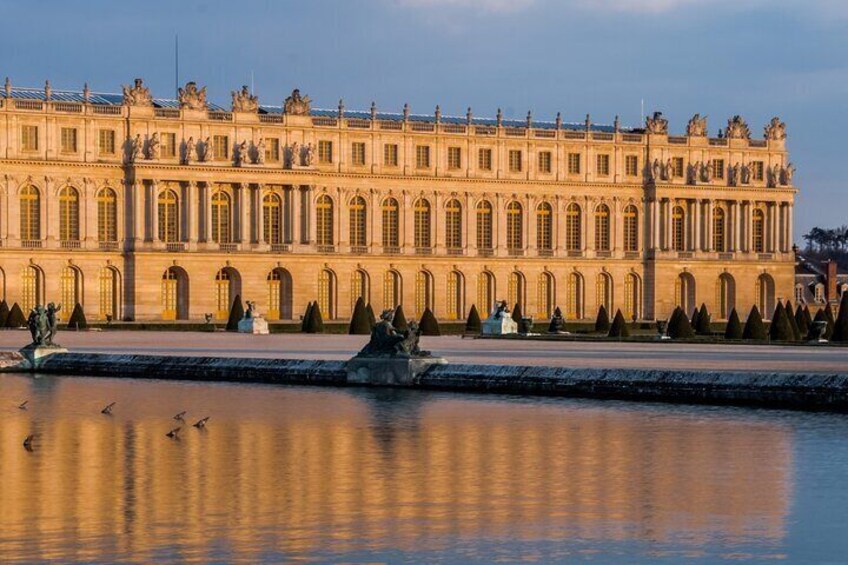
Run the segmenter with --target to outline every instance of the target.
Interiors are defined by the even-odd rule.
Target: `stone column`
[[[148,194],[149,194],[148,203],[149,216],[148,217],[149,235],[148,240],[158,243],[159,239],[158,224],[159,226],[158,211],[158,200],[159,190],[158,181],[154,180],[150,182]]]
[[[665,236],[663,249],[667,251],[671,250],[672,246],[672,217],[674,205],[670,199],[665,199],[665,214],[663,219],[664,225],[663,227]]]
[[[306,212],[305,217],[307,221],[307,231],[308,235],[307,240],[310,245],[315,245],[317,241],[317,230],[315,198],[315,188],[309,184],[304,192],[304,207]]]
[[[58,212],[54,218],[53,211],[59,207],[53,203],[58,197],[54,196],[55,182],[51,177],[45,177],[45,186],[40,203],[40,216],[41,236],[46,247],[53,247],[53,243],[57,240],[56,233],[59,223]]]
[[[659,216],[659,203],[656,198],[652,198],[649,202],[650,223],[648,229],[649,233],[649,237],[645,239],[647,249],[659,250],[659,229],[660,225]]]
[[[11,175],[6,175],[6,200],[7,204],[4,208],[7,212],[5,217],[4,228],[4,234],[8,240],[7,245],[18,245],[20,238],[20,199],[18,192],[21,187],[20,183],[13,183]]]
[[[751,253],[753,246],[752,220],[753,216],[752,201],[745,201],[744,203],[745,247],[745,251]]]
[[[501,194],[496,194],[495,199],[494,212],[495,238],[496,256],[505,256],[507,243],[506,238],[506,224],[505,220],[506,212],[504,204],[504,199]]]
[[[266,185],[262,184],[257,184],[254,191],[253,211],[254,229],[253,241],[258,245],[262,245],[266,243],[264,239],[264,216],[263,201]],[[284,230],[284,225],[281,225],[279,229]],[[285,207],[280,211],[284,214]]]
[[[83,204],[83,209],[84,219],[81,226],[80,232],[81,244],[83,248],[97,247],[97,220],[96,197],[97,188],[90,179],[84,179]]]
[[[589,248],[589,234],[593,232],[589,226],[593,219],[593,214],[590,205],[589,197],[585,197],[582,203],[581,209],[582,213],[581,230],[581,251],[585,254]]]
[[[204,219],[203,232],[203,239],[208,244],[212,244],[212,224],[211,220],[212,216],[212,196],[213,186],[211,182],[205,182],[203,194]]]
[[[414,253],[414,210],[413,208],[415,199],[408,192],[404,191],[403,195],[398,200],[401,207],[399,211],[399,233],[400,239],[399,243],[401,247],[406,249],[405,253]]]
[[[188,181],[186,189],[187,198],[186,200],[188,208],[187,213],[187,233],[189,249],[195,249],[199,238],[199,207],[198,186],[196,181]]]
[[[585,232],[586,234],[585,243],[587,251],[590,250],[594,253],[596,250],[595,225],[595,207],[597,206],[597,202],[592,199],[586,199],[586,213]]]
[[[338,208],[338,212],[335,219],[335,223],[338,227],[338,232],[335,225],[333,228],[335,237],[334,241],[339,247],[341,252],[350,252],[350,215],[349,202],[355,196],[346,190],[339,190],[337,200]]]
[[[369,198],[366,199],[368,203],[367,233],[366,237],[368,246],[372,254],[377,254],[381,252],[382,240],[382,195],[375,190],[372,190]]]
[[[538,225],[537,211],[536,208],[537,204],[533,198],[526,199],[527,216],[527,220],[524,224],[524,243],[529,255],[533,256],[537,255]]]
[[[770,237],[771,241],[770,250],[773,254],[779,251],[779,232],[780,218],[779,220],[780,209],[778,203],[773,202],[769,204],[769,216],[771,217],[770,228]]]
[[[701,239],[702,217],[702,203],[701,199],[696,199],[692,201],[693,215],[692,214],[693,235],[693,240],[691,245],[692,251],[697,252],[701,250]]]
[[[787,206],[787,213],[786,236],[786,251],[788,252],[791,250],[794,243],[793,237],[794,221],[794,206],[790,202]]]
[[[714,244],[714,204],[712,200],[706,200],[706,212],[705,235],[706,240],[705,242],[704,249],[709,252],[715,251]],[[725,241],[727,241],[728,234],[725,232]]]
[[[243,250],[247,249],[250,242],[250,183],[240,183],[238,186],[238,211],[239,215],[238,228],[238,240],[241,244]]]
[[[477,248],[477,239],[476,235],[477,225],[477,213],[475,203],[472,195],[466,192],[465,199],[465,215],[466,221],[465,223],[464,244],[468,254],[476,254]]]
[[[286,190],[287,202],[287,216],[288,232],[287,237],[292,244],[300,244],[302,241],[302,224],[301,220],[302,208],[302,202],[301,191],[299,185],[292,185]]]

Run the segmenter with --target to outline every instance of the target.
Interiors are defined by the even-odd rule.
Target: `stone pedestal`
[[[254,317],[250,318],[244,318],[238,322],[238,332],[241,333],[258,334],[265,335],[269,334],[269,327],[267,322],[263,317]]]
[[[39,361],[51,355],[59,353],[66,353],[69,351],[65,348],[57,345],[47,346],[31,344],[19,350],[19,351],[31,368],[37,368]]]
[[[481,333],[484,335],[501,335],[514,334],[518,333],[518,324],[508,316],[501,318],[488,318],[481,323]]]
[[[347,379],[347,384],[355,384],[385,386],[412,386],[418,376],[425,372],[430,366],[448,364],[443,357],[357,357],[351,359],[346,363]]]

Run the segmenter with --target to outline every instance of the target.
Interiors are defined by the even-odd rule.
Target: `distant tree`
[[[608,313],[604,305],[601,305],[599,308],[595,324],[595,333],[608,333],[610,329],[610,322]]]
[[[516,324],[520,324],[522,319],[523,315],[520,303],[516,303],[512,311],[511,316],[513,320]]]
[[[791,301],[787,299],[785,306],[785,313],[787,317],[793,336],[793,341],[799,341],[801,338],[801,334],[795,318],[794,311]]]
[[[348,335],[370,335],[371,331],[371,322],[369,322],[368,315],[363,298],[360,296],[355,303],[348,330]]]
[[[608,337],[620,338],[629,337],[629,330],[620,309],[617,310],[608,333]]]
[[[667,332],[669,336],[674,339],[690,339],[694,337],[694,333],[689,319],[685,312],[680,307],[676,307],[672,314],[668,324],[668,328]]]
[[[794,335],[783,304],[782,302],[778,301],[773,314],[769,328],[769,339],[772,341],[794,341]]]
[[[481,330],[481,319],[478,311],[475,304],[472,304],[466,321],[465,330],[466,333],[479,333]]]
[[[239,294],[237,294],[232,303],[226,327],[226,331],[238,331],[238,323],[244,316],[244,311],[241,299]]]
[[[843,292],[838,315],[835,321],[834,330],[830,341],[839,342],[848,342],[848,292]]]
[[[695,332],[699,335],[708,336],[712,334],[711,323],[711,316],[705,304],[703,302],[698,313],[698,319],[694,327]]]
[[[408,323],[403,310],[402,305],[398,305],[394,313],[394,317],[392,323],[393,327],[398,330],[408,330]]]
[[[376,319],[375,314],[371,305],[370,302],[366,305],[366,313],[368,317],[369,323],[370,328],[373,329],[376,324]]]
[[[5,300],[1,300],[0,303],[0,328],[5,328],[7,319],[9,315],[9,308]]]
[[[419,328],[422,336],[441,336],[439,324],[432,311],[430,308],[425,308],[419,323]]]
[[[301,321],[301,332],[306,333],[307,328],[311,314],[311,311],[313,307],[313,303],[311,300],[308,304]]]
[[[324,327],[323,318],[320,309],[320,305],[316,302],[314,302],[309,312],[309,317],[306,324],[305,333],[324,333]]]
[[[67,325],[67,329],[83,330],[87,328],[87,321],[82,307],[80,303],[76,303],[73,309]]]
[[[756,305],[754,305],[751,310],[746,320],[743,332],[743,339],[748,340],[766,340],[768,335],[760,313]]]
[[[809,330],[809,324],[807,320],[807,316],[805,314],[809,315],[809,311],[804,309],[799,302],[796,308],[794,317],[799,333],[799,339],[804,338],[807,334]]]
[[[730,314],[725,330],[724,338],[728,340],[738,340],[743,338],[743,331],[738,314],[735,308],[733,308]]]
[[[24,327],[27,325],[25,316],[21,310],[20,306],[15,302],[10,310],[10,311],[6,321],[6,328],[17,328]]]
[[[835,326],[835,321],[832,310],[829,304],[827,304],[821,309],[825,311],[824,312],[827,323],[827,328],[826,339],[830,340],[833,334]]]

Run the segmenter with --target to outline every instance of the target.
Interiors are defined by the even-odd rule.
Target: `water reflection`
[[[333,390],[230,385],[0,376],[0,554],[2,560],[119,561],[183,560],[187,561],[323,559],[380,554],[385,558],[433,556],[446,549],[458,560],[483,558],[489,552],[506,551],[501,557],[545,560],[574,551],[600,551],[611,544],[643,543],[642,551],[672,552],[676,556],[698,557],[710,543],[730,552],[756,545],[779,556],[791,500],[792,434],[775,419],[748,417],[744,411],[649,407],[621,404],[469,397],[386,390]],[[208,431],[185,427],[178,442],[165,437],[175,413],[188,409],[188,421],[211,414]],[[33,431],[38,434],[34,453],[26,453],[20,442]],[[559,545],[535,554],[528,545],[535,542]],[[99,414],[103,404],[117,400],[113,416]],[[25,397],[31,400],[27,412],[15,408]],[[507,539],[517,554],[497,545]]]

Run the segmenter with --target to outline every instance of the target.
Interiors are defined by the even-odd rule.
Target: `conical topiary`
[[[371,331],[371,324],[368,319],[368,316],[363,298],[360,296],[356,301],[349,325],[348,334],[351,335],[370,335]]]
[[[6,327],[6,322],[9,315],[9,309],[7,304],[5,300],[1,300],[0,303],[0,328]]]
[[[610,322],[609,318],[608,313],[604,305],[601,305],[599,308],[598,313],[595,324],[595,333],[608,333],[610,329]]]
[[[465,332],[470,333],[479,333],[481,330],[481,320],[476,305],[472,304],[466,322],[465,328]]]
[[[17,303],[14,303],[10,311],[6,321],[6,328],[16,328],[25,327],[27,324],[26,319],[20,307]]]
[[[557,306],[551,319],[548,329],[548,333],[554,333],[567,332],[565,319],[559,306]]]
[[[366,305],[366,313],[369,321],[369,325],[372,330],[376,325],[376,319],[375,314],[371,305],[370,302]]]
[[[785,308],[782,302],[778,301],[773,314],[771,322],[769,326],[769,339],[772,341],[794,341],[794,335],[786,313]]]
[[[733,308],[729,317],[725,330],[724,338],[728,340],[738,340],[743,338],[743,329],[737,312],[735,308]]]
[[[848,292],[843,292],[838,315],[835,321],[833,334],[830,339],[835,342],[848,342]]]
[[[812,331],[814,326],[816,322],[823,322],[827,323],[827,319],[823,308],[817,311],[817,312],[813,320],[808,329],[808,333],[806,339],[811,342],[813,339]],[[819,337],[826,339],[827,331],[825,329],[825,333]]]
[[[309,320],[311,315],[311,311],[313,307],[313,302],[309,301],[307,306],[302,318],[301,323],[301,332],[306,333]]]
[[[306,324],[305,333],[324,333],[324,327],[322,315],[320,309],[320,305],[315,301],[309,311],[309,317]]]
[[[697,307],[696,307],[693,312],[690,318],[690,323],[693,329],[693,331],[697,331],[697,330],[699,323],[699,311]]]
[[[743,332],[743,339],[750,340],[766,340],[768,335],[760,313],[756,305],[754,305],[751,310],[746,321]]]
[[[811,327],[813,319],[811,314],[807,305],[804,306],[803,314],[805,322],[805,323],[808,328]]]
[[[808,316],[808,310],[803,309],[800,303],[796,308],[795,315],[794,317],[796,322],[796,325],[799,331],[799,339],[804,338],[807,334],[809,330],[809,324],[805,311]]]
[[[667,335],[673,339],[690,339],[695,336],[689,320],[689,319],[684,311],[680,307],[676,307],[669,321]]]
[[[82,330],[87,329],[87,321],[82,307],[80,303],[76,303],[67,324],[67,329]]]
[[[419,324],[419,330],[423,336],[441,336],[439,324],[432,311],[430,308],[426,308],[422,315]]]
[[[629,331],[623,315],[619,308],[616,312],[608,334],[608,337],[620,338],[629,337]]]
[[[694,326],[694,329],[697,334],[707,336],[712,334],[711,323],[711,316],[704,302],[702,304],[698,313],[698,318],[697,322]]]
[[[835,323],[835,319],[833,315],[832,309],[828,303],[823,308],[824,312],[827,322],[827,330],[826,334],[825,339],[830,340],[833,334]]]
[[[791,301],[787,300],[785,307],[785,311],[793,336],[793,341],[799,341],[801,338],[801,334],[795,318],[794,312]]]
[[[520,303],[516,303],[514,309],[512,310],[511,317],[516,324],[520,324],[522,319],[523,315]]]
[[[408,323],[403,310],[402,305],[398,305],[395,310],[393,319],[392,324],[395,329],[400,330],[408,330]]]
[[[238,323],[244,316],[244,311],[240,296],[238,293],[232,303],[226,327],[226,331],[238,331]]]

